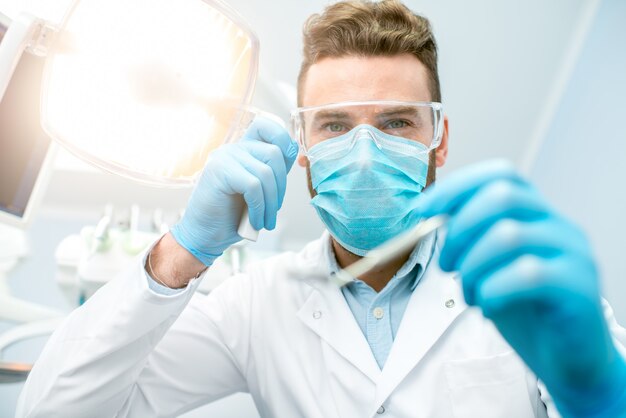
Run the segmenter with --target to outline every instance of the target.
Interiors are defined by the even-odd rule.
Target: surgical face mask
[[[312,199],[312,204],[331,234],[344,248],[357,255],[363,256],[369,251],[420,222],[420,215],[416,210],[416,200],[426,184],[428,169],[428,147],[418,142],[387,134],[369,125],[360,125],[345,134],[322,142],[309,149],[310,170],[312,185],[318,194]]]

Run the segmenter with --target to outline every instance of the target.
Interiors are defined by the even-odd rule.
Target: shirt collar
[[[408,260],[396,273],[392,279],[397,277],[402,278],[415,271],[412,278],[411,290],[414,290],[432,257],[437,239],[437,231],[433,231],[428,236],[421,240],[411,253]],[[330,273],[335,273],[340,270],[332,244],[332,237],[327,233],[325,249],[323,253],[330,269]]]

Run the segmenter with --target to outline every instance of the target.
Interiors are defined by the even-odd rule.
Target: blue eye
[[[342,124],[338,123],[329,123],[325,125],[325,128],[329,131],[333,133],[338,133],[343,131],[344,127]]]
[[[385,127],[385,128],[392,129],[401,129],[407,127],[409,124],[404,120],[396,119],[398,120],[393,120],[387,123]]]

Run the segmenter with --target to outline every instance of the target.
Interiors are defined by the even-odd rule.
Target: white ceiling
[[[471,162],[494,157],[505,157],[521,165],[525,159],[531,158],[537,142],[541,141],[544,127],[550,121],[561,87],[568,77],[568,70],[575,58],[577,49],[584,36],[586,22],[593,16],[598,0],[473,0],[405,0],[406,4],[413,10],[430,18],[439,43],[440,53],[440,70],[445,108],[450,118],[451,138],[449,160],[443,173]],[[226,0],[246,18],[260,38],[261,48],[260,80],[255,99],[257,105],[285,117],[294,100],[293,91],[300,61],[301,27],[307,16],[322,9],[329,2],[318,0]],[[316,217],[308,204],[304,173],[297,168],[290,176],[288,193],[282,217],[288,225],[305,216]],[[0,9],[11,16],[23,8],[54,19],[62,15],[63,7],[71,0],[0,0]],[[318,233],[320,224],[313,222],[304,226],[300,223],[300,239],[310,238]]]

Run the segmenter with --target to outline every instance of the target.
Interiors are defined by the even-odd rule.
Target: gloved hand
[[[499,161],[479,164],[458,172],[427,189],[421,198],[420,208],[425,216],[440,214],[450,215],[445,242],[440,255],[440,265],[444,271],[459,271],[466,301],[481,308],[484,315],[492,320],[502,335],[547,387],[561,413],[565,416],[626,416],[626,363],[618,353],[609,333],[602,309],[597,272],[589,244],[581,231],[553,210],[533,187],[518,175],[509,163]]]
[[[298,146],[290,137],[287,131],[275,122],[265,118],[257,117],[239,142],[224,145],[215,150],[210,156],[199,180],[191,196],[182,219],[172,228],[171,232],[176,241],[203,263],[208,266],[231,245],[242,239],[237,233],[245,201],[248,208],[251,225],[257,230],[264,228],[271,230],[275,228],[277,213],[281,206],[285,195],[287,174],[291,168],[297,156]]]

